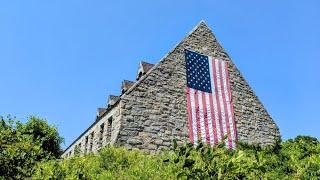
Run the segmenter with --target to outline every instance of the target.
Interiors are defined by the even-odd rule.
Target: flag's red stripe
[[[230,77],[228,67],[228,62],[226,62],[225,68],[227,79],[226,77],[227,81],[227,87],[229,95],[230,104],[231,108],[232,120],[233,120],[234,132],[235,140],[237,140],[237,129],[235,117],[234,110],[234,106],[232,98],[232,94],[230,81]]]
[[[194,92],[195,109],[194,109],[196,113],[196,120],[197,128],[197,132],[198,142],[200,138],[201,139],[203,138],[201,138],[202,136],[201,135],[202,131],[201,133],[200,117],[200,112],[198,98],[198,92],[199,94],[198,90],[194,90],[195,94]]]
[[[223,78],[223,70],[225,69],[222,69],[222,63],[223,63],[222,61],[218,61],[220,76],[221,93],[222,94],[223,104],[225,112],[226,129],[227,129],[228,140],[229,148],[232,149],[232,139],[230,129],[229,117],[228,112],[226,98],[224,83]]]
[[[206,136],[206,140],[207,144],[210,144],[210,135],[209,131],[208,118],[207,107],[206,100],[206,96],[204,92],[202,92],[202,103],[203,107],[204,119],[205,126]]]
[[[224,138],[223,126],[222,122],[221,109],[219,101],[217,85],[217,78],[216,74],[217,74],[215,62],[217,60],[213,59],[212,60],[212,66],[213,72],[215,92],[215,96],[217,104],[218,116],[219,120],[218,121],[220,125],[219,127],[220,127],[221,140],[225,139]]]
[[[212,125],[214,136],[214,144],[218,144],[217,131],[216,125],[215,112],[213,106],[213,100],[212,93],[210,93],[209,96],[210,103],[211,117],[212,121]]]
[[[189,138],[192,143],[194,143],[193,127],[193,121],[192,117],[191,104],[190,92],[190,88],[188,86],[187,89],[187,93],[186,91],[187,101],[187,111],[188,115],[189,129]]]

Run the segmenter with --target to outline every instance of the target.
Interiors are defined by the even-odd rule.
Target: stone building
[[[106,107],[98,109],[96,121],[75,140],[64,152],[63,157],[71,157],[78,148],[83,153],[96,152],[102,147],[109,145],[125,146],[128,149],[138,149],[149,152],[155,152],[162,149],[170,149],[174,138],[180,143],[188,142],[188,125],[186,105],[186,74],[184,52],[185,49],[191,49],[199,53],[208,55],[229,62],[230,83],[236,123],[239,141],[264,145],[272,144],[276,138],[280,137],[279,129],[241,74],[228,55],[220,45],[212,32],[202,20],[190,33],[155,65],[144,62],[140,63],[136,79],[136,82],[124,80],[122,83],[120,96],[110,96]]]

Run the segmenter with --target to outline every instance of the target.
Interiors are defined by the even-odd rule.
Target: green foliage
[[[256,145],[238,144],[237,150],[227,150],[222,143],[215,147],[206,146],[202,144],[198,145],[195,149],[191,144],[181,147],[177,147],[175,151],[175,158],[172,162],[178,165],[182,164],[177,177],[184,179],[292,179],[320,179],[320,142],[315,138],[304,136],[298,136],[297,138],[281,143],[279,141],[273,146],[262,148]]]
[[[175,177],[174,169],[176,168],[174,164],[169,164],[163,163],[163,155],[149,155],[142,153],[139,151],[129,151],[123,148],[106,147],[97,154],[90,154],[86,156],[76,156],[70,159],[59,161],[54,160],[48,161],[44,161],[38,165],[32,178],[35,179],[103,179],[174,179]]]
[[[54,159],[60,156],[61,152],[60,145],[63,139],[59,136],[57,130],[53,127],[47,124],[45,120],[35,117],[30,117],[25,125],[21,123],[21,122],[10,116],[6,118],[0,117],[0,179],[23,179],[32,175],[33,167],[36,163],[42,160],[46,159]]]
[[[143,153],[140,151],[129,151],[124,148],[106,147],[96,154],[89,154],[83,157],[80,149],[75,149],[75,157],[63,160],[57,159],[61,154],[60,144],[63,140],[59,135],[55,127],[49,126],[45,120],[35,117],[30,117],[27,123],[23,124],[10,116],[6,118],[0,118],[0,179],[107,179],[320,179],[320,143],[316,138],[305,136],[301,136],[282,142],[278,141],[274,145],[263,148],[257,145],[251,145],[238,143],[237,148],[233,150],[226,149],[223,143],[213,147],[202,144],[195,146],[191,144],[187,144],[183,146],[178,146],[176,142],[173,142],[174,151],[166,152],[162,152],[152,155]]]
[[[47,121],[46,120],[31,116],[28,121],[23,127],[22,125],[22,133],[26,135],[30,135],[33,139],[40,142],[41,149],[43,150],[46,155],[48,155],[52,156],[56,158],[59,158],[62,153],[62,151],[59,145],[63,142],[63,138],[60,137],[56,128],[52,126],[48,125]]]
[[[162,152],[158,154],[152,155],[145,154],[139,151],[129,151],[123,148],[107,147],[103,149],[97,154],[90,154],[86,156],[77,156],[69,159],[58,161],[57,160],[45,161],[39,163],[32,177],[34,179],[319,179],[320,175],[320,142],[315,138],[304,136],[298,136],[297,138],[283,142],[278,141],[275,145],[263,148],[259,146],[239,143],[236,150],[228,150],[223,143],[213,147],[200,144],[196,147],[191,144],[187,144],[179,147],[174,141],[174,152]]]

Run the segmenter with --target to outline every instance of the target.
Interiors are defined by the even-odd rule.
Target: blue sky
[[[320,123],[319,119],[320,101],[320,45],[320,1],[316,0],[299,1],[295,0],[280,0],[258,1],[254,0],[232,1],[203,0],[191,1],[167,0],[153,1],[59,0],[51,1],[27,0],[0,1],[0,115],[12,114],[23,120],[30,115],[43,117],[58,127],[60,133],[65,139],[65,148],[93,122],[96,114],[96,108],[106,106],[107,95],[120,93],[120,84],[123,79],[134,80],[140,59],[155,63],[177,44],[202,18],[206,21],[265,106],[280,128],[283,139],[292,138],[300,134],[314,136],[320,139]]]

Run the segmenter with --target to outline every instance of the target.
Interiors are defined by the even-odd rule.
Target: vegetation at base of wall
[[[129,151],[121,147],[106,147],[102,149],[96,154],[89,154],[83,157],[78,152],[76,156],[69,159],[59,159],[61,152],[60,146],[62,139],[59,135],[55,127],[48,125],[44,119],[31,116],[25,124],[9,116],[5,118],[0,117],[0,179],[119,179],[320,179],[320,142],[315,138],[307,136],[299,136],[293,139],[282,142],[278,141],[275,145],[262,148],[260,146],[238,143],[235,150],[226,149],[223,143],[213,147],[202,144],[195,146],[191,144],[180,146],[173,142],[174,151],[161,152],[157,154],[150,155],[139,151]]]
[[[320,175],[320,142],[315,138],[304,136],[299,136],[294,139],[283,142],[278,142],[273,146],[263,148],[254,145],[238,144],[237,150],[230,150],[226,149],[224,144],[220,144],[216,147],[212,147],[200,144],[196,147],[190,144],[178,147],[174,142],[175,151],[171,152],[162,152],[158,154],[152,155],[145,154],[139,151],[129,151],[123,148],[108,147],[104,148],[97,154],[91,154],[84,156],[77,156],[69,159],[57,161],[58,160],[44,161],[37,165],[32,178],[35,179],[319,179]]]
[[[31,176],[33,172],[33,168],[37,163],[41,161],[55,159],[60,157],[62,151],[59,145],[64,141],[59,135],[57,130],[55,127],[51,126],[43,119],[36,117],[32,116],[28,118],[25,124],[22,123],[18,120],[13,117],[9,116],[7,117],[0,117],[0,179],[23,179]]]
[[[35,179],[42,179],[40,178],[48,179],[52,178],[53,179],[174,179],[175,177],[174,169],[176,169],[175,164],[168,164],[163,162],[163,156],[159,155],[148,155],[136,150],[134,151],[129,151],[124,148],[106,147],[97,154],[91,154],[84,156],[77,156],[66,160],[58,161],[53,160],[44,162],[39,164],[38,165],[32,178]]]

